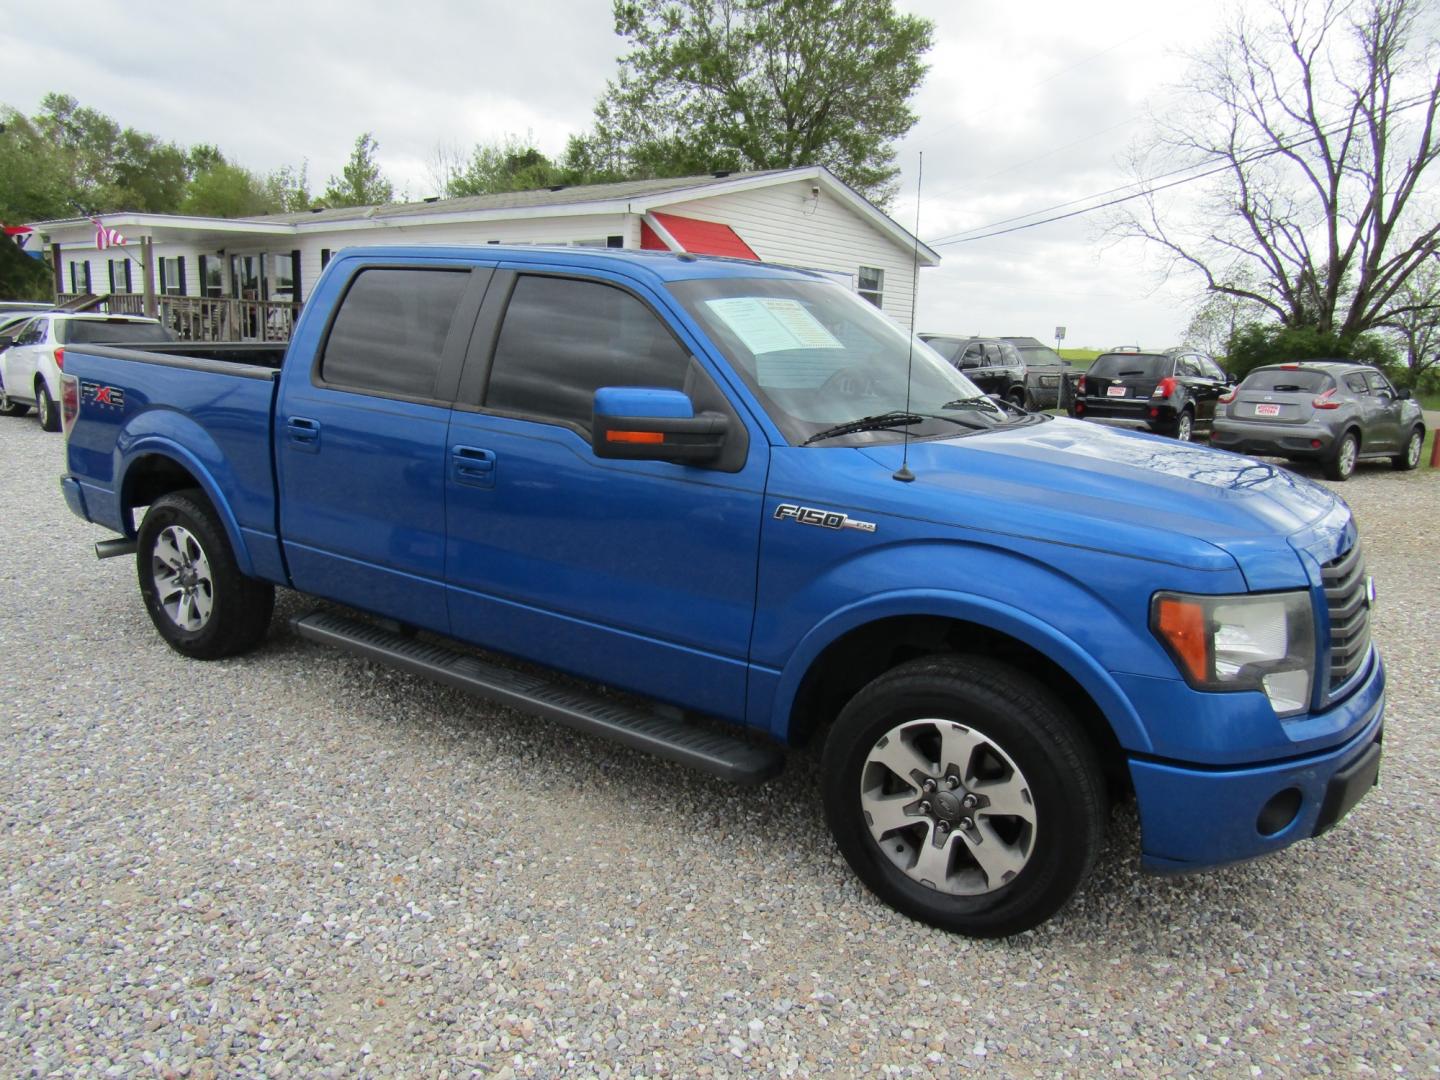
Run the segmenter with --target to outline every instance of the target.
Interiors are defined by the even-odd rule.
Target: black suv
[[[1055,350],[1032,337],[1006,336],[1000,339],[1014,345],[1024,361],[1027,369],[1026,386],[1028,397],[1027,408],[1034,410],[1066,408],[1073,393],[1075,374],[1070,362],[1063,359]]]
[[[1015,346],[1001,339],[925,333],[920,333],[919,337],[960,370],[983,392],[999,397],[1019,407],[1026,407],[1026,365]]]
[[[1160,352],[1114,351],[1099,355],[1077,382],[1075,399],[1068,408],[1070,416],[1145,429],[1187,441],[1198,431],[1209,431],[1213,421],[1218,398],[1228,390],[1230,380],[1211,358],[1201,353],[1179,349]]]

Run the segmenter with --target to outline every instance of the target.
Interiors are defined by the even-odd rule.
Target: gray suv
[[[1418,463],[1425,434],[1422,409],[1407,390],[1397,390],[1380,371],[1367,365],[1341,360],[1317,360],[1255,368],[1231,393],[1219,400],[1211,436],[1211,446],[1245,453],[1319,462],[1328,478],[1341,482],[1351,476],[1359,459],[1389,459],[1396,469],[1413,470]]]

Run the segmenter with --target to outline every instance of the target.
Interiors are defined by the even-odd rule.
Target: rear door
[[[701,408],[733,408],[696,356],[698,343],[666,313],[667,300],[622,275],[527,265],[498,271],[474,338],[449,436],[446,481],[448,517],[447,575],[451,624],[455,635],[592,679],[734,719],[743,717],[768,445],[735,414],[731,430],[741,454],[724,468],[596,458],[589,441],[594,391],[603,386],[647,386],[684,390]]]
[[[444,585],[446,438],[460,368],[491,268],[416,259],[356,267],[313,358],[290,357],[274,423],[283,546],[292,580],[298,589],[441,632],[449,630]]]

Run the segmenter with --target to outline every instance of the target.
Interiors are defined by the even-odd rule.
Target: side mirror
[[[1234,372],[1224,372],[1226,385],[1230,386],[1234,386],[1240,381],[1235,374]]]
[[[7,334],[0,334],[0,350],[5,349],[15,344],[16,338]]]
[[[1399,400],[1409,400],[1413,398],[1413,393],[1411,389],[1407,388],[1396,388],[1396,398]]]
[[[724,447],[729,423],[724,415],[710,411],[695,415],[692,400],[682,391],[639,387],[605,387],[594,391],[591,436],[592,450],[599,458],[666,461],[681,464],[706,464],[718,459]]]

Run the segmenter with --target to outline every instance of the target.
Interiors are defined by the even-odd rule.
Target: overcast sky
[[[569,134],[583,130],[621,50],[606,0],[420,0],[402,5],[369,0],[326,3],[256,1],[245,4],[10,3],[0,32],[0,101],[32,115],[46,91],[62,91],[128,125],[180,143],[215,142],[233,160],[257,172],[307,162],[313,192],[340,170],[359,132],[371,131],[380,144],[379,160],[398,190],[415,198],[434,193],[427,165],[441,142],[469,148],[475,141],[531,133],[542,151],[559,155]],[[1166,87],[1184,72],[1180,51],[1202,45],[1216,30],[1221,5],[1207,0],[1024,0],[897,0],[897,7],[935,20],[930,73],[915,102],[920,121],[899,148],[904,187],[892,213],[908,230],[915,227],[917,160],[924,151],[924,178],[919,233],[926,242],[1116,187],[1127,179],[1118,159],[1143,130],[1146,107],[1165,108]],[[1193,280],[1160,286],[1138,246],[1107,244],[1094,218],[1080,218],[980,241],[939,246],[943,265],[922,273],[916,329],[1052,337],[1056,325],[1068,327],[1065,345],[1176,344],[1188,320],[1197,288]]]

